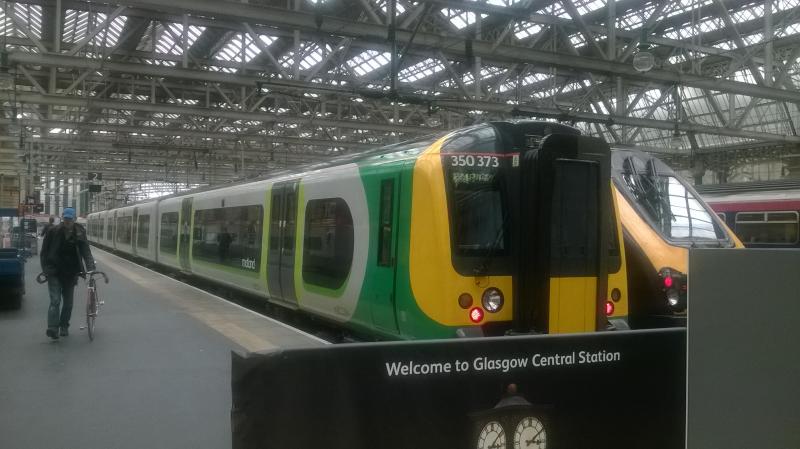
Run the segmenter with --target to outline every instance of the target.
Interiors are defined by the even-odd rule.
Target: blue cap
[[[70,219],[74,220],[76,215],[75,209],[73,208],[65,208],[63,212],[62,217],[65,219]]]

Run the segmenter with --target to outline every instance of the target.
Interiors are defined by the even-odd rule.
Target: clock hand
[[[495,439],[489,447],[492,448],[501,448],[502,446],[498,444],[496,444],[498,440],[502,434],[500,433],[498,433],[496,438]]]
[[[537,443],[537,445],[540,441],[536,438],[545,430],[543,429],[542,429],[534,435],[530,440],[526,440],[526,445],[530,445],[532,443]]]

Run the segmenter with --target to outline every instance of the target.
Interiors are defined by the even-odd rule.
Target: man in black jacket
[[[43,273],[47,276],[50,299],[50,304],[48,312],[48,326],[46,335],[54,340],[67,335],[73,304],[74,289],[79,273],[84,272],[83,263],[87,271],[95,271],[95,264],[87,241],[85,228],[75,222],[75,210],[71,208],[65,208],[63,213],[62,222],[58,225],[50,228],[45,236],[40,255],[40,260]],[[63,307],[60,306],[63,297]]]

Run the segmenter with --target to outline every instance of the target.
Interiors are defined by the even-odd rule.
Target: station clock
[[[535,406],[518,394],[516,384],[511,384],[507,387],[505,396],[491,409],[476,412],[470,415],[473,430],[472,437],[472,447],[479,449],[546,449],[551,447],[549,439],[546,413],[544,408]]]

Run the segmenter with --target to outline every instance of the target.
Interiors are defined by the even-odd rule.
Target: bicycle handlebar
[[[104,280],[107,285],[109,281],[105,273],[100,271],[90,271],[88,272],[84,272],[80,274],[84,275],[88,275],[90,280],[93,276],[97,275],[101,275],[104,279]]]
[[[90,279],[96,275],[101,275],[104,279],[105,283],[108,284],[109,282],[107,275],[103,272],[97,271],[91,271],[89,272],[82,272],[78,273],[79,276],[88,275]],[[36,278],[36,281],[41,284],[47,282],[47,275],[43,273],[39,273]]]

